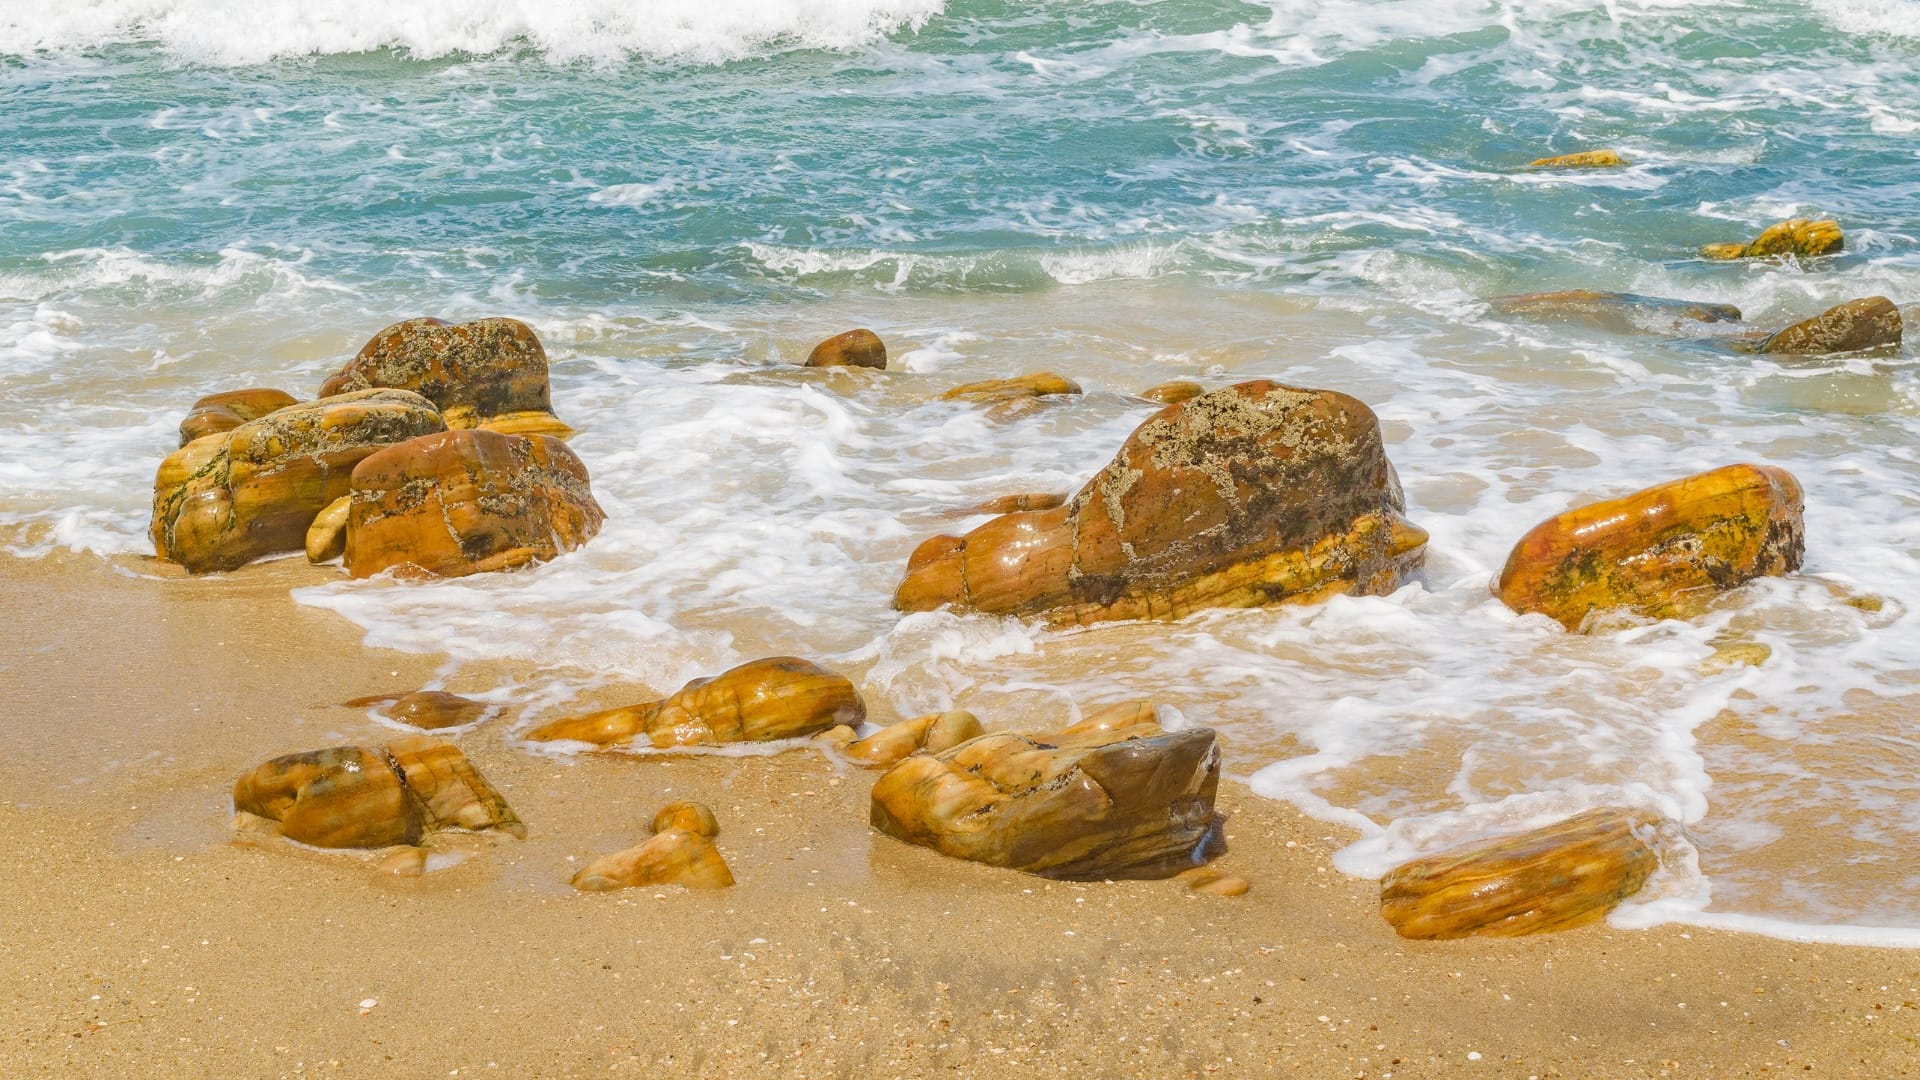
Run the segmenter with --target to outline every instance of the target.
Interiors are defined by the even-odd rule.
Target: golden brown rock
[[[547,356],[537,336],[527,324],[510,318],[487,318],[453,326],[434,318],[415,318],[381,329],[341,371],[326,381],[321,390],[323,396],[380,386],[416,391],[436,404],[450,429],[488,428],[511,434],[569,436],[573,431],[552,414]]]
[[[1544,613],[1578,631],[1591,613],[1620,610],[1651,618],[1688,617],[1719,592],[1762,575],[1783,575],[1799,568],[1803,552],[1802,491],[1794,476],[1780,468],[1739,464],[1665,483],[1616,499],[1574,509],[1537,525],[1513,549],[1493,589],[1496,596],[1515,611]]]
[[[1115,459],[1061,508],[996,517],[961,537],[935,536],[913,553],[893,604],[905,612],[948,606],[993,613],[1042,616],[1054,624],[1085,624],[1110,618],[1178,618],[1200,609],[1318,601],[1334,595],[1389,593],[1422,564],[1426,534],[1403,518],[1403,500],[1371,409],[1349,396],[1260,380],[1231,386],[1158,411],[1130,436]]]
[[[397,695],[375,695],[357,698],[343,703],[345,707],[360,708],[381,706],[380,713],[388,719],[426,730],[434,730],[465,725],[479,719],[488,709],[487,704],[442,691],[416,691]]]
[[[1605,168],[1622,166],[1628,164],[1618,152],[1611,149],[1602,149],[1537,159],[1531,162],[1529,168]]]
[[[1022,511],[1048,509],[1065,504],[1067,496],[1054,493],[1022,493],[993,498],[949,512],[954,516],[971,516],[983,514],[996,515]]]
[[[887,353],[884,343],[873,331],[864,328],[849,331],[824,340],[812,349],[805,363],[806,367],[842,367],[849,366],[880,370],[887,367]]]
[[[695,889],[725,888],[734,885],[733,876],[712,840],[705,836],[679,829],[670,829],[658,833],[639,845],[597,860],[575,874],[570,884],[583,891],[609,891],[621,888],[673,884]]]
[[[1213,866],[1209,865],[1194,868],[1177,875],[1176,879],[1186,884],[1191,891],[1200,894],[1227,897],[1245,895],[1250,889],[1250,883],[1244,878],[1226,873]]]
[[[1548,321],[1581,323],[1616,333],[1685,333],[1697,323],[1739,322],[1743,315],[1735,306],[1624,293],[1589,290],[1565,290],[1552,292],[1490,297],[1486,302],[1499,314]]]
[[[1204,386],[1194,381],[1176,380],[1155,385],[1141,392],[1140,396],[1146,400],[1164,405],[1179,403],[1201,395],[1206,392]]]
[[[599,529],[605,517],[592,495],[586,468],[564,443],[548,435],[516,436],[483,430],[451,431],[411,440],[367,457],[352,472],[352,502],[343,563],[352,577],[363,578],[397,566],[447,577],[507,569],[554,558],[587,542]]]
[[[1750,244],[1712,244],[1700,250],[1701,257],[1722,260],[1782,256],[1813,257],[1841,251],[1844,247],[1844,236],[1836,220],[1789,219],[1768,227]]]
[[[308,528],[305,539],[305,552],[310,563],[319,564],[340,557],[344,553],[351,500],[350,495],[344,495],[330,503],[316,516]]]
[[[981,724],[972,713],[962,710],[953,710],[920,717],[891,725],[868,737],[853,743],[844,749],[845,756],[867,767],[889,766],[916,752],[938,753],[985,733]]]
[[[297,402],[293,396],[277,389],[254,388],[213,394],[196,400],[180,425],[180,447],[206,435],[226,432]]]
[[[883,833],[960,858],[1062,879],[1146,878],[1172,876],[1215,854],[1220,844],[1213,806],[1221,762],[1215,733],[1207,728],[1170,732],[1135,728],[1121,737],[1066,739],[1005,733],[987,734],[937,754],[914,754],[895,765],[873,785],[871,823]]]
[[[710,838],[717,838],[719,831],[717,818],[709,807],[698,802],[682,801],[669,804],[657,812],[651,824],[652,832],[659,833],[675,829]]]
[[[555,721],[533,731],[527,738],[538,741],[572,740],[604,745],[623,744],[640,739],[657,748],[800,738],[843,724],[857,724],[864,716],[864,707],[850,681],[807,661],[789,656],[750,661],[715,677],[694,680],[666,699]]]
[[[1654,846],[1660,820],[1639,811],[1599,808],[1548,827],[1420,859],[1394,869],[1381,881],[1381,912],[1403,938],[1448,939],[1470,936],[1514,936],[1567,929],[1594,922],[1641,888],[1660,861]]]
[[[1829,309],[1820,315],[1789,326],[1769,336],[1757,350],[1764,354],[1813,355],[1880,349],[1897,349],[1902,342],[1903,322],[1900,310],[1887,298],[1876,296],[1847,302]]]
[[[430,402],[403,390],[373,390],[340,395],[286,407],[221,434],[202,436],[168,457],[157,471],[150,534],[158,556],[180,563],[194,573],[233,569],[263,555],[303,549],[309,527],[321,511],[348,492],[349,479],[356,464],[387,446],[445,428]]]
[[[498,829],[523,838],[526,828],[453,744],[423,736],[408,736],[381,749],[338,747],[283,756],[265,763],[235,782],[233,797],[236,810],[275,822],[278,834],[312,846],[370,848],[418,844],[425,835],[444,828]]]
[[[1077,395],[1083,393],[1079,385],[1061,376],[1044,372],[1010,378],[970,383],[955,387],[941,394],[941,400],[959,400],[980,404],[993,405],[1022,399],[1055,395]]]

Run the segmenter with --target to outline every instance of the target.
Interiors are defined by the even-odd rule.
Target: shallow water
[[[519,4],[219,4],[125,0],[0,18],[0,542],[17,551],[143,552],[150,476],[193,397],[249,384],[309,394],[376,328],[409,314],[517,316],[536,325],[552,356],[555,398],[610,521],[589,548],[531,572],[425,585],[340,582],[299,593],[363,626],[368,641],[532,672],[496,689],[530,725],[594,695],[656,690],[771,651],[810,655],[855,674],[880,712],[972,707],[993,726],[1046,723],[1098,703],[1147,694],[1224,733],[1231,768],[1262,792],[1363,830],[1341,865],[1362,875],[1459,838],[1624,798],[1682,818],[1695,842],[1629,920],[1679,919],[1891,943],[1920,941],[1920,745],[1911,733],[1920,680],[1916,355],[1776,363],[1696,342],[1495,320],[1478,297],[1540,288],[1609,288],[1738,304],[1753,325],[1778,326],[1857,295],[1920,302],[1920,4],[1155,3]],[[1151,409],[1129,395],[1171,377],[1221,384],[1258,375],[1354,393],[1378,411],[1415,520],[1433,535],[1425,577],[1392,596],[1059,634],[1005,619],[892,613],[886,601],[917,541],[974,524],[950,511],[992,495],[1077,488]],[[1568,506],[1740,459],[1788,466],[1808,489],[1806,574],[1740,589],[1705,617],[1579,637],[1490,601],[1487,581],[1528,526]],[[1806,263],[1702,263],[1689,253],[1795,214],[1838,217],[1847,253]],[[1077,379],[1083,398],[1010,423],[935,397],[958,382],[1041,370]],[[818,338],[856,324],[886,337],[897,369],[883,376],[786,370]],[[1524,172],[1534,156],[1616,146],[1633,165],[1590,175]],[[1765,643],[1765,664],[1712,669],[1716,643]]]

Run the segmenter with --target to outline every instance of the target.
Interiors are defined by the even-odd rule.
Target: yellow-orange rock
[[[1019,493],[990,499],[949,512],[953,516],[971,516],[983,514],[995,515],[1023,511],[1047,509],[1065,504],[1067,496],[1055,493]]]
[[[873,331],[864,328],[849,331],[824,340],[812,349],[805,363],[806,367],[842,367],[849,366],[883,370],[887,367],[887,353],[884,343]]]
[[[856,724],[864,717],[865,709],[850,681],[803,659],[775,657],[748,662],[715,677],[694,680],[666,699],[555,721],[533,731],[527,738],[538,741],[575,740],[604,746],[643,741],[657,748],[776,740],[809,736],[841,724]]]
[[[726,888],[735,883],[730,870],[711,839],[700,834],[679,829],[669,829],[656,834],[642,844],[596,860],[572,876],[571,885],[583,891],[609,891],[622,888],[673,884],[695,889]]]
[[[1191,891],[1200,894],[1227,897],[1245,895],[1250,889],[1250,883],[1244,878],[1226,873],[1216,867],[1209,865],[1194,868],[1180,874],[1175,878],[1186,884]]]
[[[361,708],[379,706],[379,712],[388,719],[426,730],[434,730],[465,725],[479,719],[489,709],[485,703],[442,691],[416,691],[395,695],[374,695],[352,699],[342,704],[347,707]]]
[[[1176,380],[1155,385],[1142,391],[1139,396],[1149,401],[1165,405],[1178,403],[1201,395],[1206,392],[1204,386],[1196,382],[1181,380]]]
[[[1403,938],[1448,939],[1470,936],[1515,936],[1566,929],[1598,921],[1616,905],[1639,890],[1660,862],[1656,847],[1660,820],[1633,810],[1601,809],[1584,813],[1552,826],[1420,859],[1395,868],[1381,881],[1381,912]]]
[[[1538,168],[1603,168],[1623,166],[1628,163],[1619,153],[1611,149],[1602,149],[1537,159],[1531,162],[1529,167]]]
[[[233,797],[236,810],[273,822],[278,834],[312,846],[371,848],[418,844],[425,835],[444,828],[497,829],[524,838],[526,828],[454,745],[424,736],[407,736],[383,748],[339,747],[283,756],[265,763],[236,781]]]
[[[1792,474],[1775,467],[1737,464],[1662,484],[1623,497],[1574,509],[1536,525],[1514,548],[1494,586],[1495,595],[1516,612],[1542,612],[1577,631],[1593,612],[1624,611],[1652,618],[1688,617],[1720,592],[1759,576],[1786,574],[1800,567],[1803,551],[1802,490]]]
[[[1820,315],[1789,326],[1769,336],[1757,350],[1764,354],[1814,355],[1879,349],[1897,349],[1903,340],[1903,319],[1900,310],[1886,297],[1876,296],[1847,302],[1831,308]]]
[[[916,754],[900,761],[874,783],[871,800],[871,823],[883,833],[960,858],[1063,879],[1152,878],[1172,876],[1214,855],[1219,849],[1218,821],[1213,810],[1221,763],[1215,732],[1204,728],[1172,732],[1136,727],[1121,735],[1032,736],[1009,733],[986,734],[938,754]]]
[[[941,400],[958,400],[986,406],[987,415],[995,421],[1008,421],[1083,393],[1081,387],[1072,381],[1051,373],[1037,373],[1018,377],[965,384],[949,390],[941,395]]]
[[[1780,256],[1814,257],[1841,251],[1844,247],[1844,235],[1836,220],[1789,219],[1768,227],[1751,243],[1713,244],[1701,249],[1700,253],[1704,258],[1724,260]]]
[[[551,558],[585,544],[599,530],[605,515],[591,494],[587,469],[563,442],[548,435],[516,436],[485,430],[461,430],[413,439],[369,456],[354,469],[344,563],[351,576],[361,579],[398,566],[446,577],[508,569]]]
[[[719,831],[717,819],[712,810],[704,804],[688,801],[670,803],[657,812],[651,824],[652,832],[659,833],[677,829],[709,838],[717,838]]]
[[[305,552],[310,563],[319,564],[343,556],[352,497],[344,495],[327,505],[311,522],[305,535]]]
[[[1684,333],[1698,323],[1740,322],[1743,316],[1736,306],[1623,293],[1579,289],[1542,293],[1489,297],[1486,302],[1499,314],[1548,321],[1581,323],[1616,333]]]
[[[1231,386],[1158,411],[1130,436],[1115,459],[1060,508],[999,516],[961,537],[935,536],[915,551],[893,601],[898,610],[956,609],[1043,617],[1057,625],[1123,618],[1178,618],[1198,609],[1318,601],[1335,595],[1389,593],[1422,564],[1427,535],[1402,517],[1403,499],[1371,409],[1342,393],[1300,389],[1262,380]]]
[[[937,753],[984,734],[984,729],[972,713],[962,710],[951,710],[896,723],[847,746],[843,752],[846,757],[867,767],[889,766],[916,752]]]
[[[192,406],[179,426],[181,447],[200,437],[226,432],[298,402],[293,396],[277,389],[254,388],[219,393],[200,398]]]
[[[569,436],[573,430],[552,414],[547,354],[529,325],[511,318],[488,318],[452,326],[435,318],[416,318],[393,324],[376,333],[346,366],[322,385],[322,396],[380,386],[416,391],[436,404],[450,429],[486,428],[511,434]]]
[[[310,524],[324,508],[349,492],[349,478],[358,462],[393,444],[445,428],[438,414],[426,399],[404,390],[376,390],[351,393],[289,406],[225,432],[199,437],[166,458],[157,471],[150,535],[157,554],[197,573],[233,569],[263,555],[303,549]]]

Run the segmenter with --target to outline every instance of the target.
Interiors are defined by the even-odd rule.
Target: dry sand
[[[1221,792],[1231,846],[1221,866],[1255,883],[1244,898],[1198,897],[1171,882],[1059,883],[957,862],[877,836],[865,826],[870,773],[840,769],[818,754],[555,761],[508,747],[494,722],[457,740],[530,825],[529,838],[445,837],[464,862],[417,880],[379,876],[363,859],[230,834],[232,778],[273,754],[395,735],[334,701],[422,684],[436,659],[367,649],[344,620],[291,602],[286,589],[322,574],[294,561],[263,564],[226,577],[184,582],[145,562],[62,555],[29,563],[0,556],[0,770],[0,1076],[799,1076],[979,1075],[1409,1077],[1902,1076],[1920,1073],[1920,952],[1814,946],[1680,928],[1628,933],[1599,927],[1531,940],[1418,943],[1399,940],[1375,912],[1376,885],[1332,872],[1327,859],[1348,837],[1232,784]],[[707,895],[670,889],[577,895],[565,881],[587,859],[637,842],[660,804],[687,797],[713,805],[738,887]]]

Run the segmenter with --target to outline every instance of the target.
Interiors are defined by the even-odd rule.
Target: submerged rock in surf
[[[1898,348],[1902,342],[1903,320],[1900,310],[1886,297],[1875,296],[1851,301],[1833,307],[1819,315],[1777,331],[1759,345],[1758,352],[1765,354],[1814,355]]]
[[[1176,380],[1155,385],[1142,391],[1139,396],[1148,401],[1164,405],[1179,403],[1204,394],[1206,389],[1200,383],[1183,380]]]
[[[446,431],[404,442],[368,456],[354,468],[343,564],[353,578],[364,578],[395,567],[446,577],[509,569],[552,558],[583,545],[598,532],[605,515],[591,494],[587,469],[563,441],[546,435],[518,436],[487,430]]]
[[[1016,418],[1066,398],[1082,394],[1082,389],[1077,383],[1056,374],[1042,372],[1005,379],[989,380],[957,386],[941,394],[941,400],[956,400],[986,406],[990,418],[1002,421]]]
[[[871,330],[862,328],[849,331],[824,340],[812,349],[805,363],[805,367],[858,367],[885,371],[887,364],[887,351],[881,339]]]
[[[952,710],[900,722],[884,728],[872,735],[848,745],[842,752],[848,758],[869,768],[889,766],[915,753],[937,753],[984,734],[984,729],[973,714],[964,710]]]
[[[236,810],[273,823],[273,831],[290,839],[322,848],[371,848],[419,844],[424,837],[441,829],[498,830],[524,838],[525,827],[506,803],[453,744],[425,736],[407,736],[380,748],[338,747],[283,756],[264,763],[237,781],[232,795]]]
[[[1208,607],[1247,607],[1391,592],[1422,564],[1427,535],[1403,518],[1404,500],[1371,410],[1351,396],[1258,380],[1228,387],[1158,411],[1127,439],[1116,458],[1060,508],[1003,515],[964,535],[932,537],[914,552],[893,600],[897,610],[920,611],[942,607],[1044,618],[1055,624],[1085,624],[1108,619],[1177,618]]]
[[[712,840],[718,835],[718,823],[711,810],[700,803],[682,802],[665,807],[654,817],[653,836],[641,844],[596,860],[572,876],[571,885],[583,891],[609,891],[629,887],[675,885],[697,889],[724,888],[735,884],[729,868]]]
[[[358,708],[377,707],[377,711],[387,719],[425,730],[433,730],[462,726],[478,720],[489,708],[488,704],[443,691],[414,691],[400,694],[366,696],[343,702],[344,707]]]
[[[780,740],[808,736],[842,724],[858,724],[866,712],[850,681],[805,660],[791,657],[773,657],[743,664],[718,676],[694,680],[666,699],[554,721],[531,732],[527,738],[537,741],[574,740],[605,746],[630,744],[642,741],[656,748]]]
[[[1580,630],[1591,615],[1618,610],[1649,618],[1687,617],[1698,612],[1719,593],[1759,576],[1787,574],[1800,567],[1804,547],[1801,487],[1791,473],[1775,467],[1737,464],[1662,484],[1618,498],[1573,509],[1537,525],[1515,546],[1493,587],[1494,594],[1513,611],[1545,613],[1571,630]]]
[[[1745,244],[1735,243],[1712,244],[1702,248],[1699,254],[1704,258],[1722,260],[1783,256],[1812,257],[1838,252],[1844,249],[1844,236],[1836,220],[1788,219],[1768,227],[1753,241]]]
[[[181,447],[206,435],[223,433],[299,402],[291,395],[278,389],[255,388],[218,393],[202,397],[194,403],[179,427]]]
[[[454,325],[435,318],[415,318],[396,323],[377,332],[342,370],[322,384],[323,396],[379,386],[412,390],[431,400],[439,409],[449,430],[484,428],[511,434],[569,437],[573,430],[552,414],[547,357],[537,336],[529,325],[511,318],[490,318]]]
[[[1530,163],[1529,168],[1606,168],[1623,166],[1628,163],[1617,151],[1610,149],[1601,149],[1537,159]]]
[[[1578,289],[1552,292],[1490,297],[1486,301],[1498,314],[1547,321],[1582,323],[1614,333],[1645,333],[1680,334],[1700,323],[1739,323],[1743,317],[1736,306],[1615,292]]]
[[[1403,938],[1450,939],[1471,936],[1516,936],[1568,929],[1598,921],[1625,899],[1637,892],[1660,863],[1656,847],[1661,820],[1640,811],[1598,808],[1548,827],[1461,848],[1404,864],[1386,875],[1381,884],[1381,913]]]

